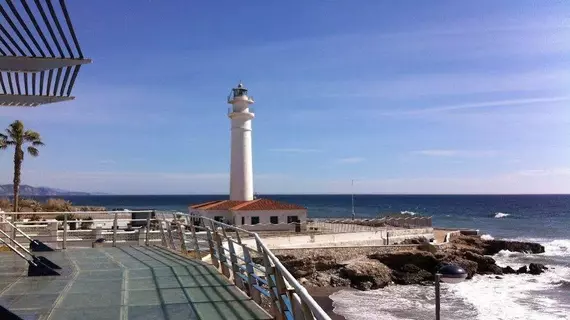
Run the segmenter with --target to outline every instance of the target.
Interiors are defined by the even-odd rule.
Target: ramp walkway
[[[188,259],[165,248],[154,246],[126,246],[124,247],[92,248],[70,248],[64,251],[46,252],[42,254],[62,267],[59,276],[27,277],[27,262],[8,252],[0,252],[0,305],[23,319],[71,320],[76,319],[166,319],[170,320],[187,319],[273,319],[270,315],[235,286],[212,266],[201,261]]]

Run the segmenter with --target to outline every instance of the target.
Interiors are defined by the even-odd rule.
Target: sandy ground
[[[453,231],[455,230],[448,230],[438,229],[434,229],[434,236],[438,244],[439,243],[443,243],[445,239],[446,234],[449,232]]]

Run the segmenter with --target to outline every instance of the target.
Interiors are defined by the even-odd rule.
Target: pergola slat
[[[72,100],[71,93],[76,81],[81,65],[92,62],[84,57],[66,5],[65,0],[20,0],[21,7],[16,0],[6,0],[7,5],[0,4],[0,40],[0,86],[2,90],[0,97],[0,106],[36,106],[41,104]],[[31,73],[31,82],[29,78]]]

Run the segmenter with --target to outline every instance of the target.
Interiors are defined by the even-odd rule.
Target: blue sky
[[[241,78],[256,100],[253,130],[255,190],[260,193],[350,193],[352,179],[356,179],[354,191],[358,193],[569,193],[570,185],[570,2],[564,1],[278,1],[67,1],[84,53],[95,62],[83,68],[73,92],[77,100],[30,109],[0,109],[0,126],[5,127],[16,118],[41,133],[46,144],[38,159],[26,158],[22,183],[76,190],[129,194],[174,194],[227,193],[229,164],[229,123],[225,98]],[[0,181],[11,182],[11,152],[2,152]]]

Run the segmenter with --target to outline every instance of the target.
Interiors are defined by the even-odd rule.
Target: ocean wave
[[[399,213],[404,214],[413,215],[411,216],[416,215],[417,215],[417,213],[412,211],[402,211]]]
[[[570,257],[570,239],[558,239],[536,238],[531,238],[522,237],[518,238],[514,238],[504,239],[511,241],[534,242],[539,243],[545,247],[545,251],[544,255],[549,256],[553,256]]]
[[[540,276],[526,275],[505,275],[501,280],[486,276],[475,276],[472,280],[451,286],[449,286],[449,290],[458,296],[463,298],[465,302],[474,306],[477,311],[477,319],[505,319],[514,320],[539,319],[543,320],[550,319],[560,319],[566,315],[568,311],[561,305],[560,301],[540,294],[542,292],[560,287],[560,281],[555,274],[548,272]],[[500,307],[496,304],[500,300]]]
[[[473,279],[457,284],[448,284],[442,283],[441,288],[442,303],[440,312],[448,318],[460,319],[497,320],[544,320],[565,319],[568,310],[559,299],[541,295],[545,290],[556,289],[563,289],[567,285],[559,280],[555,283],[552,275],[543,276],[525,275],[506,275],[501,279],[497,279],[493,276],[485,276],[477,275]],[[347,320],[398,319],[411,319],[416,320],[432,318],[434,305],[434,286],[419,286],[415,285],[403,286],[393,285],[381,289],[369,291],[342,290],[331,295],[335,313],[344,316]]]
[[[484,234],[483,236],[482,234],[480,238],[483,240],[494,240],[494,236],[493,238],[492,236],[488,234]]]
[[[497,212],[496,214],[495,212],[494,218],[505,218],[511,215],[509,213]]]

